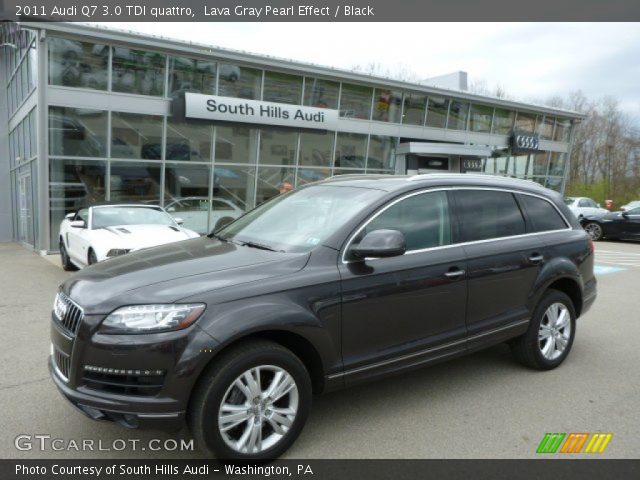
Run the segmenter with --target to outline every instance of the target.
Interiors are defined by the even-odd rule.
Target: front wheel
[[[59,245],[62,266],[64,271],[74,271],[78,268],[71,262],[70,258],[63,241],[61,240]]]
[[[92,265],[98,262],[97,257],[95,253],[92,249],[90,249],[88,255],[88,265]]]
[[[204,374],[194,392],[188,414],[189,426],[198,446],[207,453],[220,459],[262,461],[277,458],[291,446],[302,430],[310,409],[312,391],[310,378],[304,365],[291,351],[275,343],[261,340],[241,345],[226,353]]]
[[[603,236],[603,231],[601,225],[596,222],[589,222],[584,225],[584,229],[589,235],[592,240],[595,241],[601,240]]]
[[[521,363],[532,368],[540,370],[547,370],[555,368],[561,364],[569,354],[575,337],[576,323],[576,316],[573,303],[567,295],[560,291],[551,289],[544,294],[535,310],[527,332],[513,341],[511,345],[512,351],[517,360]]]

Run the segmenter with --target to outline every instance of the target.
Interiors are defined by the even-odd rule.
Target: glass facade
[[[286,190],[335,175],[357,173],[395,173],[397,144],[401,141],[452,142],[464,131],[487,135],[487,145],[504,144],[505,150],[482,160],[482,172],[534,180],[561,191],[567,164],[566,146],[550,143],[550,151],[516,156],[511,155],[506,137],[516,128],[538,133],[543,140],[568,143],[573,125],[567,117],[517,111],[516,107],[506,108],[488,99],[457,98],[454,92],[427,93],[412,85],[391,87],[372,79],[347,80],[328,71],[324,75],[296,70],[274,71],[252,60],[237,64],[198,53],[122,43],[118,45],[50,32],[43,43],[36,40],[36,32],[18,29],[14,35],[18,48],[1,56],[10,117],[20,110],[20,118],[8,134],[11,175],[10,184],[17,198],[19,192],[29,193],[29,202],[20,203],[26,212],[19,220],[20,238],[33,242],[38,235],[33,209],[37,204],[36,176],[39,160],[48,173],[50,238],[39,243],[46,249],[57,249],[57,230],[63,215],[83,204],[107,200],[138,201],[163,205],[190,228],[203,233]],[[158,107],[188,91],[338,110],[341,118],[336,130],[325,131],[275,126],[187,120]],[[68,101],[52,101],[48,108],[19,109],[35,88],[45,83],[56,89],[56,100],[67,96]],[[115,92],[112,102],[82,105],[74,97],[74,89],[84,89],[83,96]],[[48,68],[45,78],[37,79],[38,49],[45,51]],[[38,156],[38,124],[44,129],[45,154]],[[441,131],[452,131],[451,137],[443,136]]]

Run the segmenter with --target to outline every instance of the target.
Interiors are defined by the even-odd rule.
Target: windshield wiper
[[[270,246],[250,241],[243,241],[240,245],[264,250],[276,252],[277,250]],[[280,252],[284,252],[281,249]]]

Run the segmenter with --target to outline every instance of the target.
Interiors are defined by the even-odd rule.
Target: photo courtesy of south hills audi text
[[[246,477],[359,479],[418,478],[498,478],[635,479],[640,468],[640,358],[637,290],[640,283],[640,93],[636,84],[640,35],[640,3],[619,0],[511,1],[257,0],[67,0],[0,3],[0,310],[2,369],[0,377],[0,480]]]

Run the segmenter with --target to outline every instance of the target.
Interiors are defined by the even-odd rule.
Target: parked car
[[[640,200],[636,201],[632,201],[620,207],[621,212],[622,211],[625,211],[636,208],[636,207],[640,207]]]
[[[609,213],[603,216],[584,216],[580,221],[583,227],[594,241],[605,239],[623,239],[640,240],[640,206],[628,210]]]
[[[54,304],[50,368],[53,380],[63,396],[92,418],[111,420],[130,427],[176,428],[186,420],[200,448],[219,458],[259,461],[279,456],[292,444],[301,431],[309,413],[312,394],[326,392],[419,367],[508,341],[517,360],[538,371],[556,368],[567,358],[575,338],[576,320],[589,309],[596,297],[592,243],[559,194],[528,181],[467,174],[435,174],[414,177],[346,175],[305,186],[267,201],[214,234],[191,240],[138,251],[86,269],[62,284]]]
[[[65,270],[74,270],[134,251],[150,247],[197,237],[197,233],[182,227],[182,220],[173,218],[161,207],[142,204],[108,204],[86,207],[66,215],[60,226],[59,245],[62,264]]]
[[[592,199],[587,197],[566,197],[565,202],[574,215],[579,219],[587,215],[590,216],[604,215],[610,212],[603,208]]]
[[[166,210],[172,214],[177,213],[184,220],[184,225],[200,234],[205,234],[209,232],[208,225],[209,205],[209,201],[208,197],[187,197],[174,200],[166,205]],[[225,219],[228,221],[232,221],[241,216],[245,212],[229,200],[221,198],[213,198],[211,202],[211,224],[214,230],[220,220]]]

